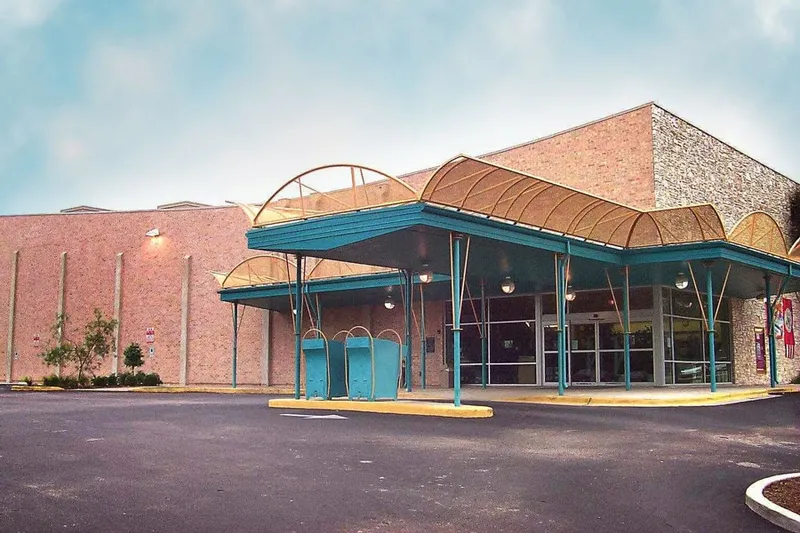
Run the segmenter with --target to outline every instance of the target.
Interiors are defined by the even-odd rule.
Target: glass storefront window
[[[492,322],[513,321],[527,320],[532,321],[535,317],[535,299],[533,295],[525,295],[517,297],[512,297],[492,298],[489,302],[490,318]]]
[[[615,351],[611,352],[600,352],[600,382],[624,382],[624,351]],[[632,382],[654,382],[653,365],[653,352],[650,350],[630,351],[631,379]]]
[[[730,331],[730,324],[722,322],[715,322],[715,359],[718,361],[731,361],[730,338],[731,340]]]
[[[619,323],[599,323],[599,330],[600,350],[619,349],[624,349],[624,340],[623,329]],[[648,348],[652,349],[653,345],[653,339],[651,322],[630,322],[630,345],[631,349],[643,349]]]
[[[462,365],[470,363],[481,363],[481,340],[479,331],[477,325],[462,326],[461,337],[461,361]],[[445,346],[446,362],[452,369],[453,363],[453,352],[452,337],[453,331],[451,326],[445,327]]]
[[[490,363],[511,363],[536,362],[536,324],[532,321],[523,322],[492,324],[490,328]]]
[[[702,313],[699,307],[699,304],[697,296],[694,290],[688,288],[681,291],[677,290],[672,290],[672,312],[673,316],[697,318],[702,318]],[[701,294],[701,300],[703,297]]]
[[[674,360],[679,361],[702,361],[705,359],[704,354],[704,338],[702,321],[698,320],[675,318],[673,321],[673,345]]]
[[[533,385],[537,383],[536,365],[524,365],[493,365],[489,368],[491,373],[490,378],[492,384],[520,384]]]
[[[461,312],[461,323],[462,325],[470,323],[473,324],[480,323],[480,305],[481,303],[479,299],[470,300],[465,298],[462,305]],[[445,323],[448,325],[452,325],[453,321],[452,302],[448,300],[445,304]],[[398,299],[397,303],[399,307],[403,301],[399,300]]]

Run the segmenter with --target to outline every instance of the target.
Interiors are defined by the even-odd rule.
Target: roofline
[[[535,144],[552,138],[584,128],[624,115],[634,112],[649,106],[656,105],[654,101],[649,102],[596,119],[560,131],[507,147],[495,150],[476,156],[479,160],[529,145]],[[398,175],[397,178],[401,179],[405,177],[424,172],[437,170],[440,166],[434,166]]]
[[[782,177],[799,184],[800,182],[781,172],[759,160],[733,145],[702,128],[698,126],[694,123],[673,112],[661,105],[655,102],[651,102],[652,105],[689,125],[719,142],[756,163],[768,169]]]
[[[112,210],[97,212],[87,212],[65,213],[61,212],[49,213],[6,214],[0,214],[0,219],[28,217],[63,216],[73,217],[84,216],[96,216],[145,213],[173,213],[189,211],[194,211],[222,209],[241,209],[235,205],[221,205],[219,206],[212,206],[182,209],[160,209],[156,208],[132,210]]]

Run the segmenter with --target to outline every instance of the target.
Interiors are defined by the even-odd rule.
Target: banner
[[[783,321],[785,352],[786,357],[790,358],[794,358],[794,349],[795,343],[793,331],[793,315],[792,300],[787,298],[782,298],[783,316]]]
[[[756,327],[758,328],[754,328],[755,334],[755,348],[756,370],[758,374],[766,374],[766,364],[765,341],[765,329]]]
[[[783,339],[783,321],[782,301],[778,298],[773,304],[773,335],[776,340]]]

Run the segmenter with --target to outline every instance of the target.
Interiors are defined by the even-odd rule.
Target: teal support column
[[[558,312],[557,336],[558,346],[558,394],[563,397],[566,387],[566,340],[565,336],[566,332],[566,308],[565,291],[566,263],[564,255],[557,258],[556,290],[556,304]]]
[[[232,310],[233,320],[233,331],[232,354],[232,388],[237,388],[237,362],[238,340],[238,303],[234,301]]]
[[[420,364],[420,370],[421,388],[426,390],[426,360],[427,346],[426,339],[425,316],[425,307],[423,285],[425,284],[420,283]]]
[[[624,369],[625,387],[627,391],[631,390],[631,376],[630,353],[630,323],[629,294],[630,290],[629,279],[629,267],[627,264],[624,268],[623,310],[624,346]]]
[[[481,309],[480,313],[481,327],[481,357],[482,365],[481,372],[482,388],[486,389],[487,385],[488,341],[487,333],[486,310],[486,306],[484,280],[481,278]]]
[[[405,369],[406,391],[411,393],[412,389],[412,348],[411,344],[412,338],[412,306],[411,308],[413,276],[409,269],[404,272],[404,286],[405,296],[404,300],[405,312]]]
[[[773,315],[771,288],[771,279],[768,275],[764,277],[765,283],[765,291],[767,318],[768,350],[769,350],[770,384],[771,387],[776,387],[778,382],[777,368],[776,346],[774,334]]]
[[[454,405],[458,408],[461,404],[460,394],[461,382],[461,315],[460,311],[461,305],[461,245],[462,235],[455,235],[453,238],[453,245],[452,270],[453,274],[451,282],[452,289],[452,299],[454,308],[453,319],[453,340],[454,382]]]
[[[301,340],[302,318],[303,314],[302,309],[302,264],[303,258],[299,253],[296,257],[295,303],[295,318],[294,322],[295,326],[295,390],[294,395],[295,399],[300,399],[301,363]]]
[[[710,388],[711,392],[716,392],[717,388],[716,377],[715,335],[713,289],[712,269],[713,265],[711,262],[706,265],[706,287],[708,334],[708,344],[709,364]]]

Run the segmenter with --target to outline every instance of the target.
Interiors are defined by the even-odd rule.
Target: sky
[[[359,163],[396,175],[440,164],[459,153],[477,155],[526,141],[653,101],[794,179],[800,177],[800,0],[128,0],[0,0],[0,215],[53,212],[80,204],[121,210],[146,209],[183,199],[219,205],[226,201],[262,203],[284,182],[306,169],[329,163]]]

